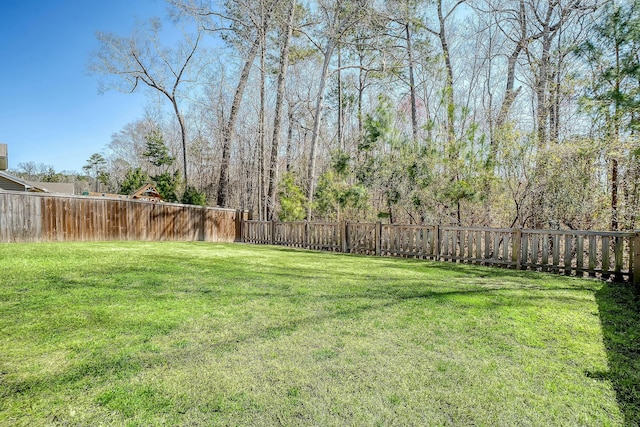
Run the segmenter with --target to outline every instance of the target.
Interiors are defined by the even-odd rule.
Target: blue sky
[[[87,75],[87,65],[90,54],[98,45],[94,35],[95,31],[113,32],[120,35],[128,35],[136,23],[154,16],[166,16],[167,5],[162,0],[47,0],[27,1],[4,2],[0,8],[0,143],[8,144],[10,169],[16,169],[19,163],[31,161],[51,165],[58,171],[65,170],[80,171],[92,153],[104,151],[112,134],[122,129],[124,125],[143,116],[146,99],[143,93],[125,94],[111,91],[104,94],[98,94],[98,77]]]

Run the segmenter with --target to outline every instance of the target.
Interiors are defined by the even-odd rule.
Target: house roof
[[[64,194],[68,194],[75,195],[75,185],[72,183],[35,182],[31,183],[36,187],[41,188],[47,192],[53,193]]]
[[[63,183],[41,182],[33,182],[27,181],[12,175],[5,171],[0,171],[0,177],[9,182],[15,184],[15,188],[10,188],[15,191],[20,187],[24,187],[22,191],[66,194],[74,195],[74,183]]]
[[[0,171],[7,170],[8,168],[8,156],[7,152],[8,152],[7,148],[7,144],[0,143]]]
[[[13,182],[25,188],[25,191],[42,192],[49,192],[45,190],[45,189],[14,176],[4,171],[0,171],[0,176],[6,180]]]

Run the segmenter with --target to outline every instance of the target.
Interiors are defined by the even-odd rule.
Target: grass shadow
[[[617,283],[606,283],[596,294],[596,299],[599,307],[600,317],[609,366],[609,372],[596,374],[597,378],[607,379],[612,383],[620,410],[625,419],[625,426],[640,426],[640,293],[631,286]]]

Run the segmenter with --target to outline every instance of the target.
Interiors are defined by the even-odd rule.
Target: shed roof
[[[153,184],[146,184],[141,187],[131,194],[131,198],[138,199],[145,199],[162,200],[162,196],[157,189]]]

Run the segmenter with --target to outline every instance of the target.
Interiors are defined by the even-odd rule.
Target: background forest
[[[91,55],[89,68],[105,90],[149,91],[147,114],[114,133],[110,144],[86,162],[84,186],[105,191],[126,193],[153,180],[168,200],[252,210],[254,218],[289,220],[382,220],[386,222],[564,229],[640,229],[640,121],[640,5],[639,1],[555,0],[311,0],[256,0],[218,1],[171,0],[167,17],[140,24],[128,35],[97,33],[101,47]],[[45,166],[20,164],[22,175],[54,180],[69,179]]]

